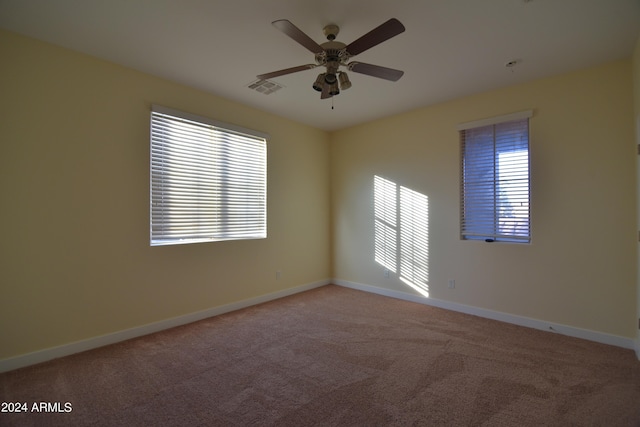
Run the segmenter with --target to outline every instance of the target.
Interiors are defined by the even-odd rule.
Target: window
[[[465,240],[476,240],[529,243],[531,239],[530,224],[530,183],[529,160],[529,119],[533,112],[528,111],[501,117],[463,124],[459,126],[461,142],[461,238]]]
[[[154,105],[151,114],[151,233],[150,242],[152,246],[226,240],[253,239],[266,238],[266,141],[267,135]]]

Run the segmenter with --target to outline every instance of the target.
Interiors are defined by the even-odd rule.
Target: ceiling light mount
[[[513,59],[511,60],[510,60],[505,63],[505,67],[509,69],[512,69],[518,65],[522,62],[520,59]]]
[[[327,40],[331,41],[335,40],[339,32],[339,28],[337,25],[333,24],[329,24],[323,28],[323,32]]]

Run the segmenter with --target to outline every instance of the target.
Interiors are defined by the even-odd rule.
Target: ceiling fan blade
[[[257,77],[258,79],[265,80],[276,77],[289,74],[314,68],[318,66],[317,64],[307,64],[305,65],[297,66],[268,73],[259,75]]]
[[[405,31],[405,27],[396,18],[392,18],[387,21],[348,45],[347,44],[346,51],[352,56],[357,55]]]
[[[354,72],[368,75],[392,81],[397,81],[402,77],[404,73],[403,71],[375,65],[364,63],[357,62],[353,62],[348,65],[348,69]]]
[[[323,48],[317,43],[298,28],[288,20],[277,20],[272,22],[272,26],[273,25],[285,34],[306,48],[313,53],[317,54],[323,52]]]

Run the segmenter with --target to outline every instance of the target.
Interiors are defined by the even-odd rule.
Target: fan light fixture
[[[341,90],[345,90],[351,88],[352,84],[348,76],[345,72],[340,72],[338,78]]]
[[[326,73],[325,78],[325,82],[330,85],[334,84],[337,82],[337,78],[335,73]]]
[[[340,92],[337,81],[331,84],[329,86],[328,92],[330,96],[334,96],[339,94]]]
[[[313,85],[313,89],[319,92],[322,92],[325,83],[325,79],[326,73],[321,73],[317,76],[316,80]]]

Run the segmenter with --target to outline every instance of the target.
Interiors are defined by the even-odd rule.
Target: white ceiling
[[[82,52],[187,85],[325,130],[334,130],[459,97],[624,58],[630,57],[640,32],[640,0],[267,0],[0,0],[0,27]],[[394,82],[349,72],[353,87],[332,99],[323,100],[311,87],[319,70],[310,70],[271,79],[285,88],[268,96],[249,89],[256,75],[313,62],[313,54],[273,27],[270,22],[279,19],[288,19],[318,43],[324,42],[323,27],[331,22],[341,27],[337,40],[348,44],[393,16],[406,26],[405,32],[355,57],[359,61],[405,70],[405,76]],[[518,65],[510,69],[504,63],[517,59]]]

